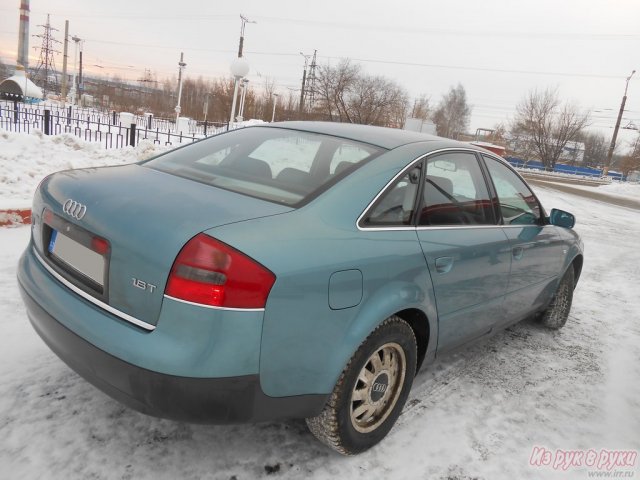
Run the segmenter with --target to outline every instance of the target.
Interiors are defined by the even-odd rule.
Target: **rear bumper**
[[[150,334],[93,306],[54,279],[35,259],[29,246],[18,264],[18,282],[30,321],[37,332],[54,353],[85,379],[115,399],[141,412],[160,417],[199,423],[233,423],[316,416],[322,409],[329,395],[305,395],[282,397],[265,396],[260,384],[259,367],[260,338],[262,323],[261,312],[245,314],[218,311],[192,312],[195,307],[167,301],[157,328]]]
[[[122,403],[145,414],[182,421],[201,423],[221,423],[254,422],[286,418],[302,418],[319,414],[327,400],[327,395],[306,395],[290,397],[269,397],[264,394],[260,386],[259,375],[249,375],[225,378],[195,378],[175,376],[156,372],[133,365],[99,349],[77,335],[60,323],[35,302],[20,283],[20,290],[27,309],[28,316],[35,330],[55,354],[80,375],[101,390]]]

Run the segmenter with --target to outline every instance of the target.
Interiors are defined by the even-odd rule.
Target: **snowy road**
[[[604,449],[640,450],[640,220],[639,211],[615,207],[577,196],[536,187],[546,207],[560,207],[576,213],[586,252],[584,270],[574,298],[574,306],[568,325],[560,332],[550,332],[533,323],[522,323],[461,353],[436,360],[418,375],[406,409],[387,439],[370,451],[353,458],[340,457],[313,440],[302,421],[230,426],[195,426],[151,418],[122,407],[78,377],[53,355],[30,327],[19,297],[14,276],[17,259],[28,240],[28,228],[0,229],[0,445],[0,479],[47,478],[63,479],[142,478],[178,479],[325,478],[518,479],[563,478],[589,479],[584,466],[557,473],[549,466],[529,466],[533,446],[543,446],[551,450]],[[636,462],[633,479],[640,476]]]

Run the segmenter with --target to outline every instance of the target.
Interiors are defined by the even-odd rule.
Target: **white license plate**
[[[53,229],[48,250],[54,256],[80,273],[91,279],[102,287],[104,286],[105,259],[101,254],[97,253],[58,231]]]

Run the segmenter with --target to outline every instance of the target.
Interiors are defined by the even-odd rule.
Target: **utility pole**
[[[275,93],[273,94],[274,100],[273,106],[272,117],[271,122],[273,123],[275,119],[275,115],[277,100],[279,95]]]
[[[629,81],[636,71],[634,69],[626,79],[625,89],[620,108],[616,123],[614,130],[612,140],[608,152],[604,169],[603,170],[603,176],[607,176],[611,162],[616,143],[618,133],[626,102],[627,98],[627,93]]]
[[[245,27],[247,23],[251,23],[256,24],[257,22],[255,21],[251,21],[245,16],[241,14],[240,13],[241,23],[240,38],[239,43],[238,58],[242,58],[243,51],[244,37]]]
[[[179,63],[179,80],[177,106],[175,107],[176,117],[176,132],[178,128],[178,123],[180,116],[181,109],[180,102],[181,104],[182,81],[182,74],[183,70],[186,66],[186,63],[184,63],[183,53],[182,51]]]
[[[306,55],[302,52],[298,52],[305,58],[305,61],[302,80],[301,91],[299,106],[299,112],[301,115],[304,111],[305,90],[308,62],[310,55]]]
[[[74,67],[74,71],[72,81],[72,85],[70,93],[71,98],[71,102],[73,105],[77,105],[77,69],[78,49],[78,45],[81,40],[78,36],[73,36],[72,39],[75,43]]]
[[[300,53],[305,59],[305,65],[303,73],[300,102],[299,105],[299,113],[303,115],[305,107],[308,109],[312,107],[314,102],[315,84],[316,75],[315,74],[316,66],[317,50],[314,50],[314,55],[306,55],[300,51]],[[309,58],[312,58],[310,67],[309,64]]]
[[[57,90],[57,78],[54,60],[54,53],[61,53],[54,49],[54,44],[62,43],[53,38],[52,32],[59,31],[50,25],[50,17],[48,13],[46,25],[38,25],[44,28],[43,34],[33,36],[42,39],[42,43],[40,49],[40,57],[34,75],[34,83],[39,82],[43,89],[46,99],[46,93]]]
[[[308,109],[312,109],[314,106],[316,86],[315,87],[316,79],[317,55],[317,50],[314,50],[314,52],[311,63],[308,76],[307,77],[307,82],[305,95],[307,97],[305,101]]]
[[[78,79],[78,83],[77,87],[78,95],[79,100],[82,101],[82,92],[84,84],[83,83],[83,50],[84,40],[80,42],[79,56]]]
[[[207,92],[205,96],[205,100],[203,105],[203,109],[204,121],[206,125],[207,119],[209,102],[210,92]]]
[[[69,21],[65,19],[65,26],[63,54],[62,80],[61,85],[61,99],[63,107],[65,106],[67,93],[67,73],[68,53],[68,49]]]

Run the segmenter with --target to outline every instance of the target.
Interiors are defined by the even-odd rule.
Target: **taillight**
[[[204,234],[199,234],[193,238],[182,248],[172,267],[165,291],[168,296],[194,303],[231,308],[264,308],[269,293],[275,281],[274,274],[249,257],[229,246]]]

